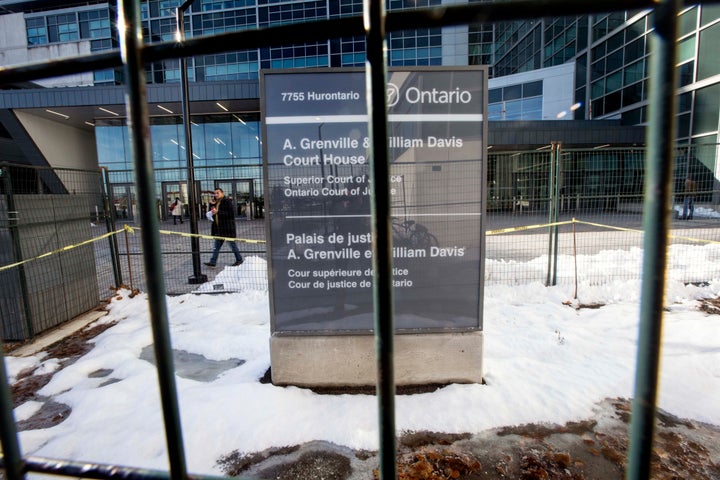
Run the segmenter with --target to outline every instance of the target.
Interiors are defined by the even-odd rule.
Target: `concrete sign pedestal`
[[[377,373],[374,338],[368,335],[334,336],[272,336],[270,342],[272,382],[276,385],[291,385],[311,387],[374,386],[377,382]],[[482,383],[483,331],[458,333],[428,333],[395,335],[395,382],[401,386],[454,383]]]

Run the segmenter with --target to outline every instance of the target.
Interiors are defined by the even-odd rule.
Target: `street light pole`
[[[193,268],[193,275],[188,278],[188,284],[201,284],[207,282],[207,276],[201,272],[201,264],[198,231],[198,213],[197,209],[198,201],[196,194],[191,126],[189,118],[189,100],[187,66],[186,58],[182,56],[180,62],[182,109],[182,114],[185,137],[185,143],[186,161],[188,170],[189,198],[191,245]],[[176,16],[177,36],[178,41],[184,41],[184,13],[194,0],[187,0],[177,8]]]

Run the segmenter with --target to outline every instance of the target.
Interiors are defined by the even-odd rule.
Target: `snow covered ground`
[[[484,375],[487,385],[451,385],[430,393],[397,396],[396,419],[399,431],[476,432],[502,426],[539,422],[563,423],[589,417],[604,398],[633,396],[640,281],[626,281],[597,286],[580,286],[578,300],[572,299],[572,286],[547,287],[537,284],[518,286],[488,286],[485,290],[484,330],[485,334]],[[369,395],[322,395],[296,387],[280,387],[258,382],[270,366],[268,295],[264,290],[216,295],[185,295],[167,298],[173,349],[208,362],[223,362],[221,368],[194,375],[178,372],[177,382],[188,466],[193,473],[218,474],[217,459],[231,451],[253,452],[320,439],[356,449],[378,449],[376,397]],[[51,381],[38,392],[41,397],[67,405],[73,410],[66,420],[51,428],[24,431],[20,433],[22,453],[30,455],[162,469],[168,468],[156,370],[146,354],[152,341],[146,297],[121,290],[109,306],[109,314],[97,322],[118,322],[93,340],[95,347],[73,364],[59,370],[59,361],[40,354],[28,357],[5,357],[11,383],[27,368],[38,368],[35,374],[56,372]],[[720,426],[720,317],[699,311],[698,299],[718,297],[720,278],[697,286],[676,281],[670,271],[664,320],[660,407],[675,415]],[[263,260],[250,257],[241,267],[229,267],[217,277],[233,276],[242,283],[244,272],[253,272]],[[29,401],[14,410],[16,421],[30,419],[43,405],[43,401]],[[574,308],[563,303],[569,301],[573,304],[603,304],[602,308]]]

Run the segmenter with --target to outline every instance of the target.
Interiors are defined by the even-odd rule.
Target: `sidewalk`
[[[8,355],[19,357],[23,357],[35,355],[42,351],[51,345],[61,340],[70,336],[76,332],[81,330],[93,322],[106,315],[106,311],[93,310],[83,314],[48,331],[44,332],[21,346],[5,353]]]

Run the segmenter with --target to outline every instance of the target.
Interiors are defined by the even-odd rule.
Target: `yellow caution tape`
[[[573,218],[573,223],[582,224],[593,226],[621,231],[625,231],[639,233],[644,233],[644,231],[642,230],[620,227],[589,222],[577,220]]]
[[[35,257],[11,264],[0,267],[0,272],[15,267],[28,263],[35,260],[51,256],[52,255],[64,252],[86,245],[90,244],[117,234],[123,231],[122,229],[116,231],[107,233],[102,235],[76,244],[65,246],[55,250],[41,254]]]
[[[637,233],[644,233],[644,231],[639,229],[634,229],[626,228],[594,223],[590,222],[581,221],[573,219],[573,223],[577,223],[606,228],[622,231],[625,231]],[[720,244],[720,241],[702,239],[698,238],[675,235],[670,234],[667,238],[676,239],[680,239],[693,242],[699,243],[716,244]]]
[[[578,220],[574,218],[572,220],[552,223],[531,225],[527,226],[513,227],[502,229],[486,231],[486,235],[495,235],[505,233],[510,233],[527,230],[541,228],[571,224],[583,224],[597,227],[643,234],[643,230],[615,226],[597,223]],[[675,235],[669,235],[669,238],[682,240],[699,243],[714,244],[720,244],[720,241],[702,239],[698,238]]]
[[[213,240],[217,239],[220,240],[237,242],[255,244],[264,244],[267,242],[265,240],[243,239],[239,238],[235,238],[223,237],[207,235],[199,234],[195,234],[180,232],[164,230],[158,230],[160,234],[180,236],[183,237],[194,237]],[[141,227],[135,227],[137,230],[141,229]]]
[[[490,230],[485,232],[486,236],[489,235],[495,235],[505,233],[509,233],[534,229],[555,226],[564,225],[574,223],[571,221],[561,221],[563,222],[558,222],[543,224],[538,224],[526,226],[514,227],[504,228],[506,229]]]
[[[644,234],[643,230],[628,228],[583,221],[573,218],[572,220],[552,223],[530,225],[493,230],[489,230],[485,232],[486,236],[517,232],[541,228],[572,224],[582,224],[621,231],[625,231]],[[79,243],[63,247],[37,256],[32,258],[0,267],[0,272],[25,264],[32,261],[74,249],[109,237],[118,234],[123,231],[134,234],[141,227],[132,227],[126,224],[123,228]],[[265,240],[246,239],[223,237],[163,230],[159,230],[159,234],[174,235],[184,237],[194,237],[212,240],[220,240],[254,244],[265,244]],[[682,240],[699,243],[714,244],[720,244],[720,241],[702,239],[676,235],[669,235],[669,238]]]

